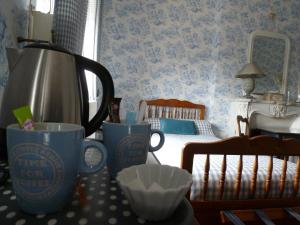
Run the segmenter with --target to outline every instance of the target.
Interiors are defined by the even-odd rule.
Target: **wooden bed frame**
[[[196,104],[188,101],[173,99],[154,99],[150,100],[142,100],[140,103],[140,107],[144,101],[146,104],[146,108],[144,114],[144,118],[153,118],[164,117],[171,118],[192,119],[198,119],[203,120],[205,115],[205,106],[201,104]],[[185,111],[185,109],[190,109],[190,111]]]
[[[284,140],[280,140],[267,136],[260,136],[249,138],[246,134],[240,137],[234,137],[210,143],[191,143],[187,144],[183,151],[181,167],[192,173],[193,161],[194,154],[203,154],[210,155],[219,154],[223,155],[223,160],[219,190],[220,200],[215,201],[209,200],[190,200],[194,209],[195,215],[201,224],[209,225],[210,224],[217,224],[228,221],[223,213],[229,210],[233,210],[246,218],[246,220],[251,220],[259,218],[257,214],[252,214],[253,210],[246,209],[264,209],[264,212],[268,212],[268,215],[275,218],[281,218],[288,215],[282,208],[287,207],[300,207],[300,197],[295,197],[299,189],[300,175],[300,163],[299,159],[300,151],[300,141],[292,139]],[[265,155],[270,156],[269,163],[269,168],[265,183],[265,199],[259,199],[239,200],[238,198],[241,186],[242,170],[243,166],[242,159],[242,155]],[[192,119],[199,119],[203,120],[205,115],[205,106],[203,105],[175,99],[154,99],[152,100],[141,100],[140,105],[145,104],[143,118],[154,118],[165,117],[169,118]],[[271,183],[273,162],[272,156],[280,156],[283,158],[282,163],[282,177],[280,183],[280,189],[282,193],[284,189],[287,161],[289,156],[298,156],[297,166],[294,175],[294,196],[288,198],[268,199],[267,198]],[[240,161],[237,167],[237,175],[235,187],[236,196],[236,200],[222,200],[224,188],[224,184],[226,177],[226,155],[240,155]],[[253,173],[251,178],[252,191],[254,196],[256,184],[256,179],[259,168],[258,161],[254,160]],[[204,185],[208,188],[209,168],[209,160],[207,160],[204,176]],[[184,109],[189,109],[198,110],[193,113],[184,113]],[[189,199],[189,192],[186,197]]]
[[[188,143],[185,147],[183,151],[181,167],[192,173],[193,163],[193,158],[195,154],[202,154],[207,155],[204,174],[204,200],[190,200],[195,212],[195,216],[201,224],[218,224],[223,220],[219,211],[230,210],[252,209],[273,208],[300,207],[300,197],[297,196],[299,190],[300,174],[300,162],[299,158],[300,152],[300,141],[295,139],[280,140],[269,136],[258,136],[250,138],[247,136],[240,136],[209,143]],[[256,156],[253,166],[253,171],[251,179],[251,190],[253,197],[255,193],[257,174],[259,170],[258,159],[258,155],[263,155],[270,156],[268,164],[268,170],[264,186],[265,195],[265,199],[259,199],[239,200],[239,194],[241,191],[241,183],[243,163],[242,155],[252,155]],[[285,185],[288,156],[298,156],[298,159],[293,179],[293,186],[294,192],[292,196],[288,197],[281,197],[276,199],[268,198],[272,178],[273,160],[274,156],[282,156],[282,173],[280,183],[280,197],[283,194]],[[207,192],[210,167],[209,156],[214,154],[223,155],[223,160],[220,173],[219,190],[220,200],[205,200],[205,196]],[[226,177],[226,155],[239,155],[240,159],[237,168],[237,174],[235,188],[236,200],[222,200],[224,188],[224,184]],[[189,199],[190,192],[186,195]]]

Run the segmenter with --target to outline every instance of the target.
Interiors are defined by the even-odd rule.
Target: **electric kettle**
[[[0,146],[5,142],[5,130],[6,126],[17,122],[11,111],[25,105],[29,105],[32,111],[34,121],[39,122],[60,122],[81,124],[85,129],[85,135],[88,136],[98,129],[108,114],[108,107],[110,102],[114,96],[114,88],[112,79],[110,74],[103,66],[98,63],[78,55],[73,54],[64,49],[54,45],[48,44],[32,44],[20,49],[7,48],[7,55],[10,73],[7,84],[4,90],[2,104],[0,110]],[[100,80],[102,84],[102,99],[100,107],[94,117],[89,122],[89,109],[88,92],[84,70],[92,71]]]

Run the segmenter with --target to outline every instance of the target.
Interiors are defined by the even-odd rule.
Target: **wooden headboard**
[[[158,117],[166,118],[170,118],[191,119],[198,119],[203,120],[205,115],[205,106],[201,104],[197,104],[187,101],[183,100],[171,99],[153,99],[151,100],[142,100],[140,103],[140,110],[143,109],[144,111],[143,118],[160,118]],[[144,107],[141,105],[145,104]]]

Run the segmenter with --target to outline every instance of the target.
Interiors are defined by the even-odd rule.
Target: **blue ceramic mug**
[[[133,165],[144,164],[147,159],[148,152],[158,151],[164,144],[164,135],[161,131],[157,130],[151,130],[151,125],[147,123],[132,124],[124,123],[112,123],[104,121],[103,124],[103,138],[104,144],[107,149],[108,153],[107,165],[108,171],[112,179],[117,176],[115,175],[124,168],[129,167]],[[160,136],[160,141],[157,146],[152,147],[150,143],[151,139],[151,136],[156,133]]]
[[[88,141],[84,140],[84,128],[79,125],[63,123],[35,123],[35,131],[29,131],[19,128],[18,124],[9,125],[7,128],[8,161],[14,190],[16,194],[18,205],[24,211],[32,214],[43,213],[51,213],[62,209],[72,198],[79,173],[93,173],[98,171],[104,167],[107,159],[107,152],[105,147],[101,143],[94,141]],[[87,165],[85,154],[88,148],[96,149],[101,154],[101,158],[97,164],[93,166]]]

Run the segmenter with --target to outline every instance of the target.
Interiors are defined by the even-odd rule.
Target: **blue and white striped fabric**
[[[197,134],[200,135],[209,135],[214,136],[213,129],[212,131],[212,126],[210,122],[206,120],[194,120],[196,131],[197,129]]]
[[[155,129],[160,130],[160,122],[159,118],[148,118],[144,120],[146,122],[150,124],[151,124],[151,129]]]
[[[56,0],[54,9],[53,30],[54,34],[53,35],[53,42],[58,45],[74,53],[81,55],[83,43],[84,35],[86,20],[88,0]]]
[[[210,170],[207,196],[206,194],[206,199],[211,200],[220,200],[219,191],[219,186],[223,156],[219,155],[210,155]],[[203,199],[204,179],[204,171],[206,155],[197,155],[194,157],[193,172],[193,183],[191,191],[191,199]],[[224,188],[223,200],[231,200],[235,199],[235,184],[238,170],[237,167],[239,159],[239,156],[231,156],[227,156],[227,163],[226,178]],[[239,195],[239,199],[251,199],[251,179],[253,172],[253,168],[255,156],[243,156],[243,165],[240,194]],[[259,156],[258,163],[258,172],[257,177],[256,190],[254,198],[256,199],[260,199],[264,198],[265,190],[265,181],[267,176],[269,156]],[[284,161],[273,157],[273,168],[270,192],[269,193],[268,198],[279,198],[280,192],[279,183],[280,185],[280,178],[282,171],[282,162]],[[293,190],[293,175],[295,171],[296,163],[288,162],[285,187],[283,197],[291,197]]]
[[[148,105],[145,111],[145,118],[158,118],[165,117],[163,118],[184,119],[192,119],[190,118],[196,119],[200,119],[200,109],[186,108],[178,107],[158,106],[154,106],[150,105],[149,107]],[[164,116],[163,114],[164,111]]]
[[[187,135],[165,134],[165,142],[162,148],[155,152],[154,154],[161,164],[179,167],[181,166],[181,159],[182,151],[186,143],[191,142],[210,142],[219,140],[216,136],[206,135]],[[210,170],[208,186],[208,191],[206,197],[207,200],[219,200],[219,185],[221,174],[223,155],[210,155]],[[204,177],[206,155],[195,155],[193,166],[193,183],[191,189],[191,199],[203,199]],[[227,165],[225,182],[224,187],[223,200],[231,200],[235,199],[235,184],[237,175],[239,156],[231,156],[227,156]],[[249,199],[251,196],[251,181],[255,156],[243,156],[243,165],[240,194],[238,199]],[[258,171],[255,198],[264,198],[265,190],[264,192],[266,178],[268,171],[268,166],[269,156],[259,156],[258,163]],[[280,193],[279,185],[280,178],[282,171],[282,160],[273,157],[273,168],[271,186],[268,198],[278,198]],[[293,175],[295,171],[296,164],[288,161],[285,189],[283,197],[291,196],[293,192]],[[156,146],[159,141],[159,136],[152,135],[151,145]]]

